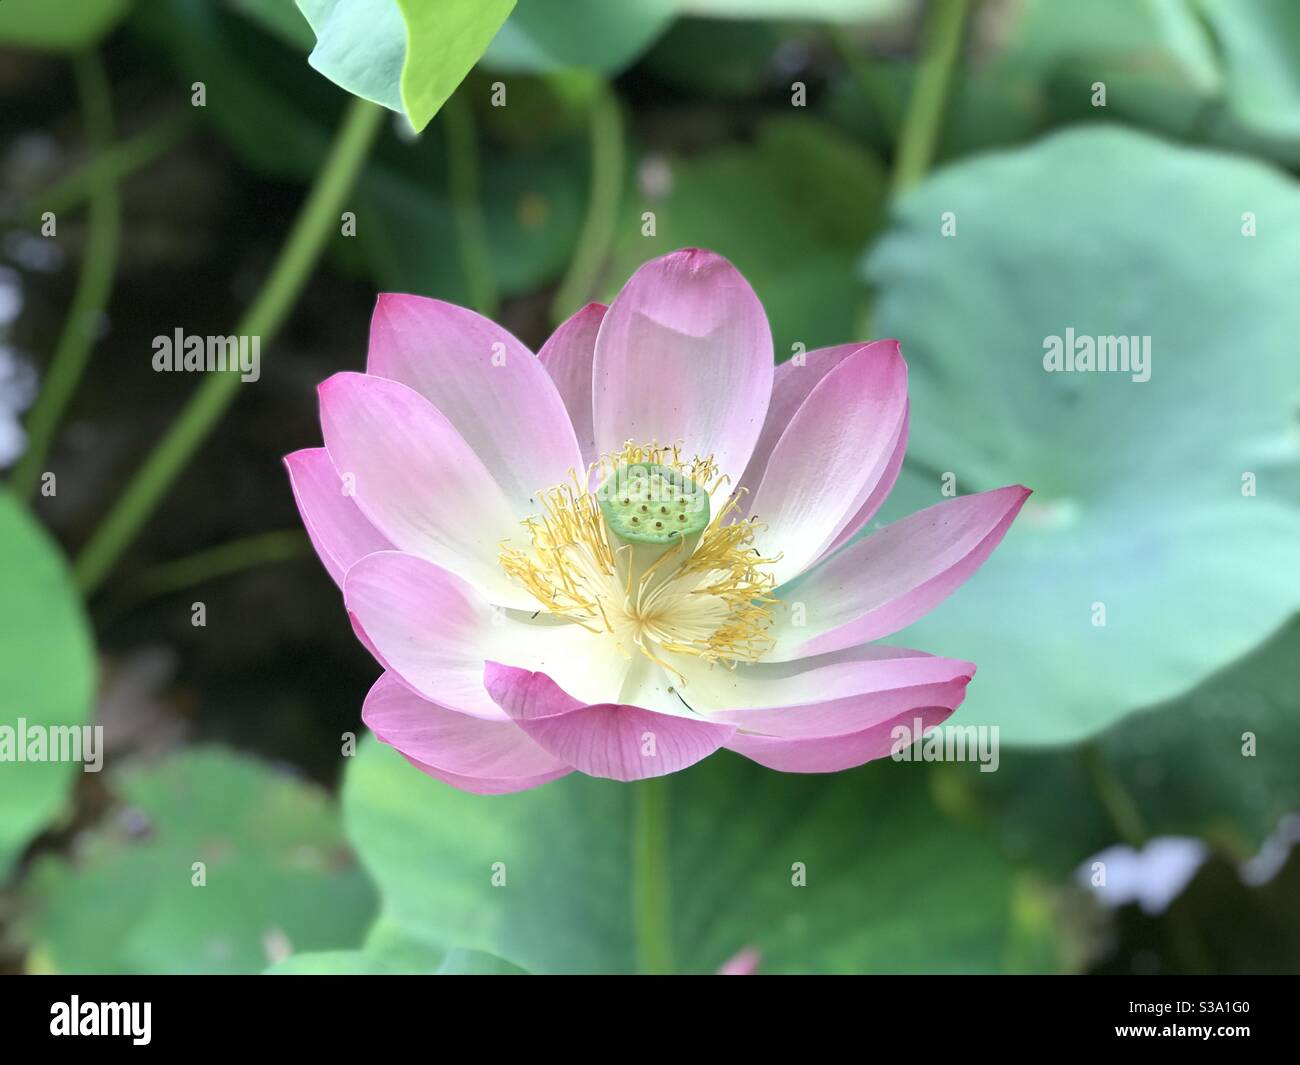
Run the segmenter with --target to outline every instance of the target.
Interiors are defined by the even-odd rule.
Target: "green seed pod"
[[[624,465],[615,470],[598,489],[597,496],[602,514],[610,531],[617,537],[630,543],[660,545],[668,545],[703,532],[710,520],[710,504],[707,492],[686,475],[663,465],[647,463]]]

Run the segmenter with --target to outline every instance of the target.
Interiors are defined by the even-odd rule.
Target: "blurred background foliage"
[[[361,369],[374,293],[401,289],[466,304],[496,317],[533,347],[587,299],[609,299],[637,264],[680,245],[708,246],[733,259],[765,301],[779,358],[837,342],[897,335],[911,364],[912,447],[884,521],[938,501],[944,473],[965,493],[1020,480],[1037,493],[986,570],[899,641],[977,661],[981,670],[955,723],[1000,726],[1001,765],[876,763],[829,778],[774,775],[725,752],[672,779],[671,954],[677,970],[710,972],[747,946],[761,951],[760,971],[1198,972],[1299,970],[1300,626],[1300,258],[1300,6],[1287,0],[842,0],[299,0],[6,0],[0,10],[0,464],[15,469],[0,503],[0,723],[103,724],[107,768],[0,763],[0,968],[33,972],[531,972],[635,969],[630,792],[622,785],[574,777],[516,797],[468,797],[420,775],[371,739],[340,756],[377,668],[354,640],[334,587],[305,545],[278,457],[317,442],[314,383],[338,369]],[[259,383],[243,388],[101,576],[85,559],[102,520],[198,384],[191,376],[152,373],[151,338],[164,333],[228,334],[284,264],[280,251],[309,191],[334,172],[351,92],[386,106],[386,119],[341,204],[357,216],[354,239],[331,216],[318,269],[303,255]],[[1065,331],[1152,337],[1152,379],[1042,373],[1043,338]],[[68,387],[67,411],[42,430],[35,395]],[[54,367],[90,359],[76,393]],[[1110,874],[1105,888],[1087,882],[1102,851]],[[57,474],[57,494],[33,491],[44,470]],[[495,861],[508,863],[509,888],[491,886]]]

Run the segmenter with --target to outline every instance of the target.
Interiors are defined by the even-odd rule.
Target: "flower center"
[[[768,632],[774,580],[768,567],[776,559],[762,558],[753,544],[755,526],[751,520],[731,520],[737,505],[710,458],[683,462],[677,449],[629,442],[619,454],[604,457],[588,471],[585,483],[573,472],[571,482],[541,493],[542,513],[523,522],[532,542],[530,548],[503,547],[500,564],[552,614],[609,637],[629,658],[635,649],[681,678],[662,653],[686,654],[727,665],[756,660],[774,643]],[[714,509],[712,497],[722,495],[726,502]]]

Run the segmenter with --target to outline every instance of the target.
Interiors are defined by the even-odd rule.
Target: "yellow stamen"
[[[618,455],[603,456],[586,471],[585,481],[570,470],[570,482],[540,493],[541,514],[523,522],[532,542],[529,550],[503,546],[500,562],[506,572],[528,590],[548,612],[576,623],[593,632],[609,634],[625,655],[634,647],[657,664],[676,673],[659,651],[686,654],[730,667],[760,658],[775,642],[769,634],[774,579],[768,567],[777,559],[762,557],[753,544],[757,524],[751,519],[730,522],[738,506],[737,494],[723,491],[728,482],[710,457],[682,460],[679,448],[628,442]],[[603,483],[616,469],[638,463],[658,464],[677,471],[705,488],[711,497],[728,496],[694,544],[680,541],[634,565],[633,550],[646,552],[645,546],[623,543],[611,535],[590,485]]]

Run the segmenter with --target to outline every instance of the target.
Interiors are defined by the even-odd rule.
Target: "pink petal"
[[[896,482],[904,460],[908,440],[910,420],[910,404],[905,406],[903,419],[896,436],[890,446],[890,457],[877,484],[858,511],[850,519],[813,564],[827,557],[855,536],[872,519],[888,497]]]
[[[455,774],[421,763],[417,760],[404,755],[408,763],[425,774],[467,793],[486,795],[508,794],[531,789],[572,773],[571,769],[529,778],[487,778],[469,777]]]
[[[726,743],[726,747],[768,768],[783,772],[800,773],[818,773],[839,772],[894,753],[897,743],[893,729],[905,726],[914,735],[914,719],[920,719],[922,732],[939,724],[952,713],[952,709],[940,707],[910,711],[882,724],[848,735],[796,738],[780,738],[739,733]]]
[[[535,609],[535,601],[505,576],[498,562],[501,540],[521,534],[516,517],[493,478],[454,427],[423,396],[404,385],[380,377],[340,372],[320,385],[321,420],[325,444],[335,468],[343,478],[351,477],[355,500],[366,518],[401,550],[416,553],[461,576],[502,604]]]
[[[482,794],[495,794],[523,790],[571,773],[571,768],[545,752],[510,720],[494,721],[468,716],[420,698],[387,672],[380,677],[367,695],[361,718],[380,740],[396,749],[421,770],[464,790]]]
[[[818,349],[807,353],[803,365],[788,361],[776,367],[772,399],[765,424],[747,469],[738,484],[747,488],[750,494],[740,497],[740,514],[747,515],[752,507],[754,490],[758,487],[767,468],[774,447],[798,409],[821,380],[849,356],[866,347],[880,353],[900,351],[898,340],[887,339],[866,343],[853,343]],[[903,462],[908,438],[908,421],[906,411],[897,435],[891,446],[892,454],[878,484],[861,507],[818,558],[824,558],[854,536],[876,513],[894,486]]]
[[[607,308],[601,303],[590,303],[559,326],[539,351],[538,358],[556,386],[575,430],[584,465],[590,465],[599,457],[596,449],[593,422],[593,361],[596,338]]]
[[[743,949],[723,964],[717,971],[716,975],[755,975],[761,962],[761,953],[757,948],[749,947]]]
[[[416,556],[399,552],[381,552],[359,560],[348,572],[344,585],[345,605],[381,664],[423,698],[476,717],[501,720],[506,717],[483,689],[482,672],[491,608],[456,576]]]
[[[603,698],[618,692],[628,663],[577,625],[529,621],[527,615],[495,610],[467,583],[421,557],[401,552],[379,552],[361,559],[348,572],[344,585],[344,601],[362,640],[379,662],[420,696],[471,716],[502,720],[505,715],[483,688],[483,665],[489,658],[517,666],[546,670],[588,698]]]
[[[484,675],[485,686],[502,709],[546,751],[588,775],[625,781],[665,775],[690,766],[717,750],[735,731],[734,726],[657,713],[637,707],[613,704],[586,705],[568,695],[547,675],[488,662]]]
[[[679,444],[686,459],[712,455],[720,470],[734,478],[745,468],[761,429],[770,396],[774,371],[772,338],[763,309],[748,283],[730,263],[712,252],[686,248],[645,264],[635,272],[611,305],[599,329],[594,358],[594,422],[596,446],[600,453],[618,451],[629,438],[641,443]]]
[[[771,659],[793,659],[833,651],[895,633],[925,615],[970,577],[998,545],[1031,492],[1022,486],[1016,485],[947,500],[902,519],[850,545],[813,569],[789,591],[773,633],[779,644],[768,654]],[[803,604],[803,626],[790,625],[790,605]]]
[[[698,710],[703,709],[709,720],[726,722],[748,731],[789,738],[852,734],[921,707],[957,708],[976,669],[972,663],[894,647],[867,645],[816,658],[787,662],[762,662],[735,670],[697,670],[689,674],[683,697]]]
[[[765,554],[782,556],[773,567],[778,586],[807,569],[871,500],[893,462],[907,409],[906,366],[896,349],[886,346],[867,346],[850,355],[823,377],[800,407],[775,446],[750,508],[751,515],[768,527],[758,535],[757,544]]]
[[[818,383],[845,359],[864,348],[882,351],[899,351],[898,340],[888,339],[871,342],[858,342],[817,349],[805,354],[802,366],[789,359],[775,367],[772,396],[763,427],[745,472],[737,483],[753,492],[761,482],[776,444],[800,407]]]
[[[358,559],[373,552],[392,549],[392,545],[364,516],[352,498],[345,494],[343,485],[324,448],[302,449],[286,456],[283,460],[288,471],[295,500],[308,535],[320,559],[332,578],[341,587],[346,570]]]
[[[372,319],[367,373],[401,382],[419,392],[433,404],[476,454],[500,486],[518,518],[537,512],[534,500],[538,492],[565,482],[582,461],[572,425],[558,390],[536,357],[510,333],[471,310],[433,299],[403,294],[381,294]]]

